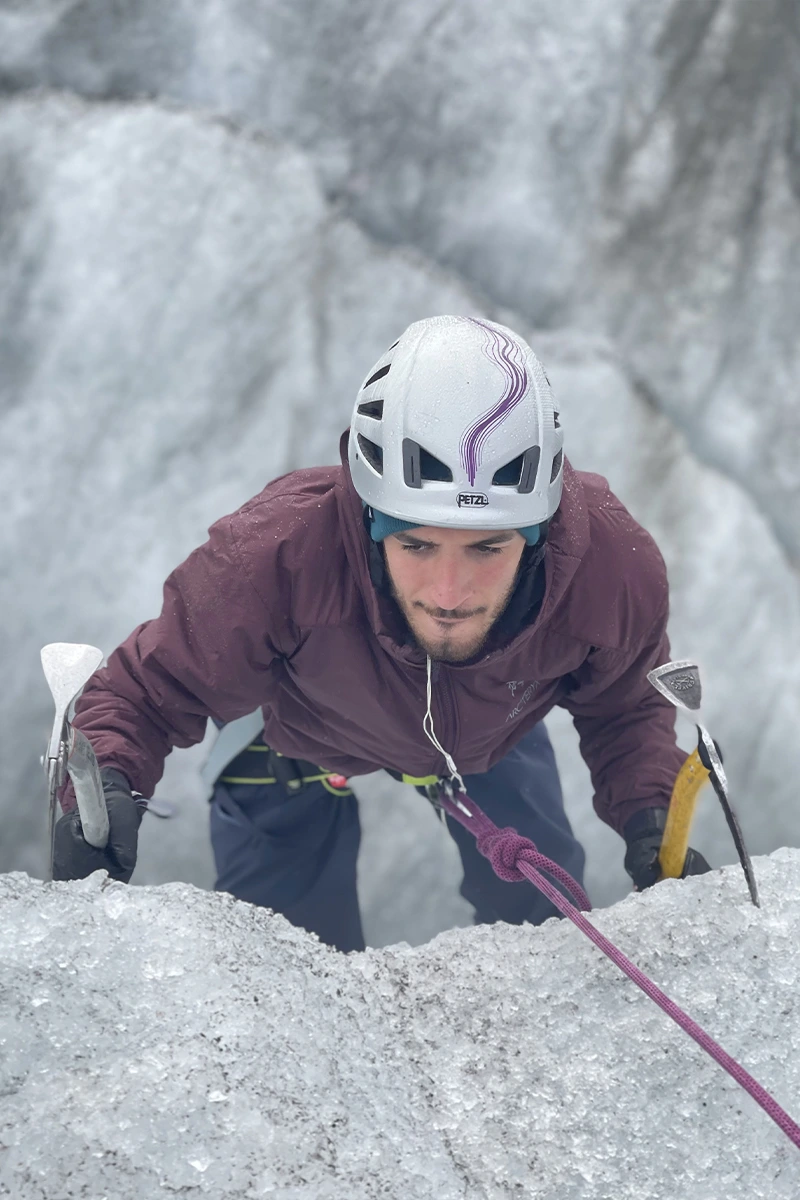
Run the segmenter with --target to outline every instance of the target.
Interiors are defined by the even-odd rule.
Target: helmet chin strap
[[[423,724],[424,731],[430,742],[444,757],[451,779],[457,786],[458,791],[466,793],[466,786],[453,758],[444,748],[439,741],[434,728],[432,712],[432,661],[430,655],[426,655],[427,673],[427,709]]]

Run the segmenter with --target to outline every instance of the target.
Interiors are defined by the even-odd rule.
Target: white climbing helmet
[[[525,341],[506,327],[487,320],[458,316],[439,316],[413,323],[371,370],[357,396],[350,428],[348,455],[353,484],[365,504],[392,517],[422,525],[476,529],[524,528],[548,521],[559,507],[563,478],[563,436],[550,385],[541,364]]]

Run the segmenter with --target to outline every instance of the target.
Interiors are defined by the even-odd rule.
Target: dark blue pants
[[[365,948],[356,889],[356,864],[360,839],[358,808],[355,796],[334,796],[320,783],[307,784],[298,795],[288,795],[279,784],[225,784],[217,782],[211,802],[211,838],[218,874],[216,889],[283,914],[292,923],[317,934],[322,941],[346,952]],[[584,851],[573,835],[565,813],[555,759],[544,725],[540,723],[486,774],[463,776],[468,793],[499,827],[510,825],[535,842],[538,848],[582,882]],[[557,911],[530,883],[504,883],[477,850],[471,833],[448,818],[448,826],[460,852],[465,874],[460,892],[475,908],[475,923],[542,923]]]

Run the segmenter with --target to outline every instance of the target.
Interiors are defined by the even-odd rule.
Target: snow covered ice
[[[421,949],[401,945],[344,957],[264,910],[181,884],[129,889],[99,873],[80,883],[46,885],[17,873],[0,877],[0,1194],[23,1200],[64,1200],[84,1196],[137,1200],[161,1194],[357,1200],[374,1197],[490,1199],[513,1196],[558,1200],[745,1200],[794,1200],[800,1192],[800,1153],[759,1107],[569,923],[553,921],[541,928],[500,926],[450,931]],[[785,850],[756,861],[763,908],[751,906],[738,868],[659,887],[593,916],[595,923],[747,1068],[796,1119],[800,1113],[800,1011],[796,1002],[799,978],[800,852]]]

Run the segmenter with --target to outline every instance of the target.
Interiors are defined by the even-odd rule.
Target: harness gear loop
[[[353,794],[346,779],[336,772],[330,771],[304,760],[296,760],[281,754],[259,740],[248,745],[228,766],[219,778],[219,782],[236,785],[280,785],[288,795],[298,795],[308,784],[319,783],[333,795],[341,797]]]

